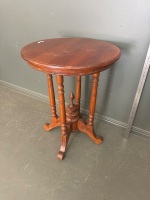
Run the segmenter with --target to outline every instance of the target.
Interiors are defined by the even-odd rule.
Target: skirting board
[[[45,95],[43,95],[39,93],[32,91],[16,85],[0,80],[0,84],[7,87],[11,88],[25,95],[27,95],[34,98],[38,99],[47,103],[49,102],[49,97]],[[102,120],[113,125],[115,125],[121,127],[125,129],[127,126],[127,124],[111,118],[104,116],[101,115],[97,113],[95,113],[95,118]],[[147,138],[150,138],[150,132],[143,129],[137,128],[139,127],[132,126],[132,130],[131,128],[132,133],[143,136]],[[82,108],[81,107],[81,112],[86,115],[88,115],[88,110],[86,110]],[[58,100],[56,100],[56,104],[58,104]]]

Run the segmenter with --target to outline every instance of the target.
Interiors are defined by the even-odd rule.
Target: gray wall
[[[117,0],[115,1],[109,0],[41,0],[43,1],[31,0],[22,1],[18,0],[1,0],[0,5],[0,22],[1,26],[0,37],[0,79],[7,82],[47,95],[47,88],[45,75],[28,67],[26,63],[20,58],[20,51],[23,46],[33,41],[47,38],[75,36],[95,38],[111,42],[118,45],[122,51],[122,57],[112,68],[102,73],[100,77],[100,85],[98,95],[96,112],[105,116],[127,123],[128,118],[140,76],[150,40],[150,0]],[[145,130],[150,131],[150,92],[149,88],[150,82],[150,76],[149,74],[140,105],[136,117],[134,125]],[[87,99],[88,95],[87,91],[89,90],[91,77],[83,77],[82,94],[82,107],[88,109]],[[69,77],[65,81],[67,102],[71,88],[74,88],[74,80]]]

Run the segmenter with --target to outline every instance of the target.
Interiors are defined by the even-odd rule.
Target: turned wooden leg
[[[94,118],[96,103],[97,93],[98,83],[99,77],[99,73],[94,73],[96,74],[93,74],[92,86],[91,91],[90,101],[89,112],[88,125],[93,126]]]
[[[95,109],[96,103],[97,91],[98,85],[99,73],[94,73],[96,74],[93,74],[92,86],[91,91],[90,101],[89,114],[88,122],[86,125],[85,123],[82,119],[78,121],[78,129],[83,132],[87,134],[95,143],[100,144],[102,143],[103,139],[101,136],[96,136],[95,132],[94,131],[94,124],[93,126],[94,120]]]
[[[67,130],[66,117],[65,104],[64,91],[63,80],[63,76],[59,75],[57,75],[56,78],[58,90],[59,105],[60,109],[60,113],[61,129],[62,134],[61,137],[61,145],[60,150],[57,157],[58,157],[58,159],[62,160],[64,156],[66,149],[70,133],[70,130]]]
[[[80,108],[80,104],[81,92],[81,76],[77,76],[76,79],[76,106],[77,104]]]
[[[48,90],[49,94],[50,104],[52,114],[51,123],[47,123],[44,125],[44,129],[47,131],[51,130],[52,129],[57,126],[60,126],[60,120],[57,115],[56,110],[55,96],[54,92],[54,88],[53,83],[52,76],[51,74],[47,74]]]

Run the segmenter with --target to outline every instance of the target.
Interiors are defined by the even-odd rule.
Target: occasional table
[[[61,126],[61,144],[60,149],[58,155],[58,159],[63,160],[66,150],[68,141],[71,133],[78,130],[87,134],[96,144],[100,144],[103,142],[103,138],[101,136],[97,136],[94,131],[94,124],[93,126],[96,102],[98,83],[100,73],[108,68],[119,59],[121,54],[120,49],[116,46],[112,44],[98,40],[94,39],[82,38],[57,38],[53,39],[48,39],[34,42],[24,47],[21,52],[22,58],[33,68],[47,74],[48,87],[50,103],[52,113],[51,122],[44,125],[44,130],[49,131],[57,126]],[[83,119],[80,111],[81,85],[81,79],[83,75],[92,75],[92,82],[90,100],[88,120],[87,122]],[[65,107],[64,89],[63,80],[64,76],[76,76],[76,94],[71,93],[70,98],[71,102],[69,106]],[[60,111],[60,116],[57,115],[56,109],[55,94],[54,90],[52,76],[56,74],[56,80],[58,91],[58,95]],[[73,102],[75,97],[75,103]]]

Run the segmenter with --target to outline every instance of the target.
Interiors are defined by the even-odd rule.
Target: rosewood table
[[[121,54],[119,48],[112,44],[104,42],[99,40],[84,38],[57,38],[53,39],[48,39],[31,43],[24,47],[21,52],[22,57],[31,67],[35,69],[46,73],[47,77],[50,103],[52,114],[51,122],[44,125],[44,130],[49,131],[57,126],[61,126],[61,144],[60,149],[58,155],[58,159],[62,160],[64,156],[66,151],[67,145],[71,132],[78,130],[87,134],[96,144],[100,144],[103,142],[103,138],[101,136],[97,136],[94,131],[94,124],[93,126],[96,101],[98,82],[100,72],[105,70],[108,68],[119,59]],[[91,90],[88,121],[86,124],[80,113],[81,82],[82,75],[93,75]],[[74,94],[72,92],[70,96],[71,102],[69,106],[65,107],[64,89],[63,80],[63,76],[76,76],[76,93],[75,97],[76,101],[75,103],[73,102],[74,98]],[[60,116],[58,116],[56,111],[55,94],[53,84],[52,75],[56,75],[56,79],[58,91],[58,95],[60,111]]]

